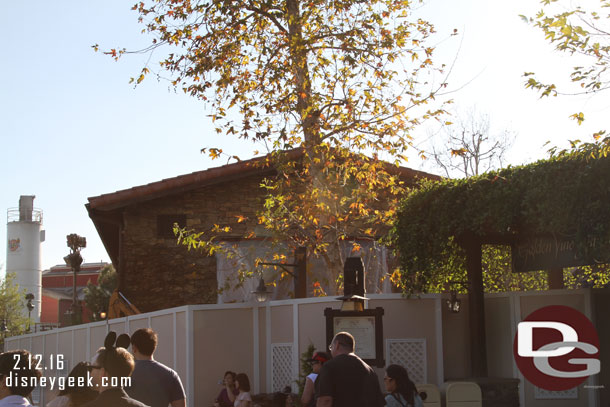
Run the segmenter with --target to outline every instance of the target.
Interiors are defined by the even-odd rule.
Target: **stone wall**
[[[216,303],[217,295],[216,262],[214,257],[209,257],[202,252],[193,250],[189,251],[183,246],[177,246],[175,238],[159,238],[157,231],[157,215],[186,214],[186,226],[199,231],[208,230],[215,224],[232,227],[231,236],[242,236],[249,225],[256,221],[256,212],[262,203],[262,191],[259,187],[261,176],[246,178],[169,196],[130,206],[123,212],[125,228],[121,250],[123,257],[123,269],[121,273],[120,289],[130,301],[138,307],[141,312],[146,312],[189,304]],[[249,221],[241,223],[237,222],[237,215],[248,217]]]

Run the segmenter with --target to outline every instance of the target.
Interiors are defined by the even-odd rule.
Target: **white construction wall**
[[[318,350],[325,350],[326,342],[324,308],[340,308],[340,301],[328,297],[266,302],[262,304],[244,303],[187,306],[89,324],[43,332],[6,339],[6,350],[24,348],[35,354],[43,354],[46,361],[52,355],[62,354],[67,363],[63,372],[45,372],[64,377],[78,361],[91,360],[109,330],[130,334],[140,328],[151,327],[158,333],[160,342],[154,358],[179,372],[187,394],[188,407],[209,407],[221,389],[218,383],[226,370],[247,373],[250,379],[253,394],[275,392],[289,384],[296,391],[296,382],[300,370],[299,359],[311,343]],[[440,387],[444,381],[469,377],[469,360],[468,303],[466,297],[462,297],[462,310],[458,315],[447,312],[445,304],[446,296],[436,294],[407,299],[398,294],[370,294],[368,308],[383,307],[383,347],[386,366],[395,362],[406,366],[412,379],[419,383],[431,383]],[[517,324],[533,310],[552,303],[573,306],[593,320],[590,290],[492,294],[485,296],[489,376],[520,378],[521,406],[529,407],[564,406],[595,407],[599,402],[595,392],[578,389],[577,394],[543,394],[523,379],[515,365],[512,355],[512,346]],[[34,397],[42,406],[55,396],[47,389]],[[598,385],[596,377],[591,377],[587,384]],[[379,377],[383,379],[383,369],[377,369]]]

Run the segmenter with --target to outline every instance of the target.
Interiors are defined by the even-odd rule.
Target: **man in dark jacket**
[[[354,353],[355,345],[354,337],[346,332],[339,332],[334,338],[329,348],[333,358],[323,365],[318,378],[319,384],[319,396],[317,402],[317,407],[383,407],[385,403],[380,387],[378,378],[374,370]]]

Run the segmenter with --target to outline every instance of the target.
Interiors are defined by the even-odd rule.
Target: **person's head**
[[[236,388],[240,391],[245,392],[249,392],[250,390],[250,384],[248,376],[244,373],[240,373],[236,375],[235,382]]]
[[[134,358],[125,348],[119,347],[111,350],[104,348],[99,349],[91,367],[91,372],[92,380],[98,391],[100,391],[109,386],[103,386],[102,377],[107,377],[106,383],[111,383],[113,378],[117,378],[120,383],[121,377],[127,377],[131,376],[135,366]]]
[[[155,331],[149,328],[143,328],[135,331],[132,335],[130,339],[133,351],[138,352],[145,356],[149,357],[153,355],[153,354],[156,349],[158,341],[157,335]]]
[[[223,378],[224,378],[224,384],[232,387],[233,386],[235,385],[235,379],[236,373],[231,371],[226,371]]]
[[[87,385],[88,373],[92,370],[89,362],[79,362],[71,371],[67,376],[68,378],[73,377],[75,381],[66,380],[66,385],[64,389],[59,392],[59,396],[69,395],[71,406],[79,406],[91,401],[97,397],[97,392]]]
[[[74,381],[66,380],[66,385],[64,389],[59,392],[60,396],[74,393],[85,392],[91,389],[87,386],[87,382],[88,373],[92,370],[90,362],[79,362],[70,372],[67,377],[74,377]],[[80,384],[78,379],[80,377],[84,378],[84,384],[81,379]]]
[[[312,369],[313,372],[318,374],[320,371],[323,364],[329,360],[330,360],[330,356],[325,352],[315,352],[309,362],[311,363]]]
[[[125,349],[129,344],[129,336],[124,334],[116,338],[116,333],[111,331],[106,337],[103,347],[99,349],[90,368],[93,382],[97,391],[101,392],[107,388],[112,387],[113,378],[115,378],[114,382],[120,383],[121,378],[130,376],[134,369],[135,365],[133,356]],[[115,346],[115,338],[116,340],[116,347]]]
[[[32,361],[33,356],[27,350],[14,350],[0,354],[0,399],[4,398],[10,395],[17,395],[25,397],[29,396],[34,388],[31,384],[31,378],[39,378],[41,375],[41,371],[35,368],[37,363]],[[11,385],[7,387],[7,379],[11,376]],[[26,378],[26,383],[23,383],[23,378]]]
[[[355,346],[355,339],[350,333],[346,332],[341,332],[336,334],[331,343],[329,347],[332,356],[336,357],[337,355],[350,353],[354,352]]]
[[[399,365],[394,364],[387,367],[384,379],[386,390],[391,393],[400,393],[410,405],[413,405],[414,394],[416,391],[415,384],[410,380],[406,369]]]

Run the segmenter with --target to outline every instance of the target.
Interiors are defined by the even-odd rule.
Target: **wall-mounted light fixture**
[[[258,286],[257,286],[256,290],[251,293],[255,295],[256,302],[265,302],[270,294],[272,293],[268,291],[267,291],[264,279],[263,279],[262,275],[261,275]]]
[[[457,289],[453,287],[457,285],[468,286],[468,282],[464,281],[456,281],[452,282],[449,282],[450,294],[450,298],[446,302],[448,308],[450,312],[455,313],[459,313],[461,309],[461,300],[457,298]]]
[[[295,249],[295,260],[293,264],[281,263],[270,263],[268,262],[258,263],[262,266],[273,266],[282,268],[286,272],[294,278],[294,290],[295,298],[307,298],[306,267],[307,249],[304,247],[299,247]],[[255,291],[251,293],[255,295],[257,302],[264,302],[272,292],[267,291],[264,279],[261,272],[259,283]],[[294,272],[290,271],[287,267],[294,268]]]
[[[460,311],[461,304],[461,300],[457,298],[457,293],[455,290],[451,290],[450,297],[446,302],[447,305],[449,310],[453,313],[459,313]]]

